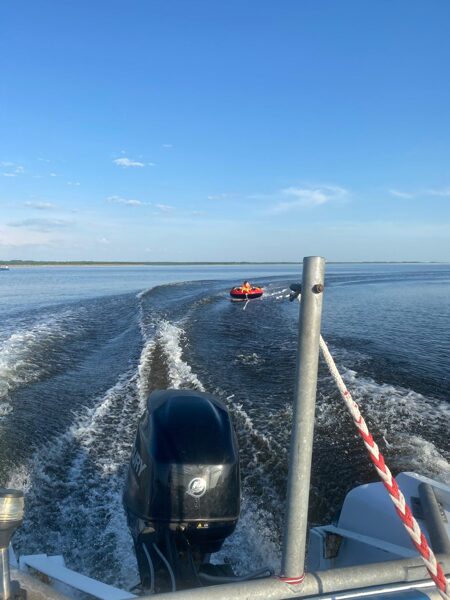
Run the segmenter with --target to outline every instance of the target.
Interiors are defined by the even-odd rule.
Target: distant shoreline
[[[215,262],[209,261],[201,262],[187,262],[165,261],[152,262],[150,261],[140,262],[128,261],[124,262],[106,261],[23,261],[16,260],[10,261],[0,261],[0,264],[11,268],[30,267],[131,267],[154,266],[164,267],[179,266],[233,266],[237,267],[242,266],[267,265],[301,265],[301,261],[274,261],[266,262],[264,261],[252,262],[243,261],[239,262]],[[412,264],[419,265],[432,265],[449,264],[449,261],[327,261],[327,264],[339,264],[343,265],[347,264],[351,265],[356,264],[366,265],[375,264],[382,264],[387,265],[391,264],[404,265]]]

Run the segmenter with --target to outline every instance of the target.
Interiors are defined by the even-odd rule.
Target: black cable
[[[247,581],[253,579],[262,578],[265,576],[271,576],[274,572],[268,568],[264,568],[243,576],[220,576],[211,575],[204,573],[200,572],[198,575],[206,581],[218,583],[229,583],[234,582]]]
[[[199,576],[199,573],[197,569],[194,561],[192,552],[192,548],[188,539],[184,532],[183,533],[183,538],[186,544],[188,552],[189,561],[196,580],[199,586],[202,587],[204,585]]]
[[[176,590],[176,586],[175,577],[172,568],[170,564],[164,555],[155,543],[152,544],[154,548],[165,565],[169,573],[171,581],[172,591],[173,592],[177,591]]]
[[[142,543],[142,546],[148,562],[150,573],[150,593],[152,594],[154,593],[155,575],[153,563],[149,552],[145,544],[146,543]]]

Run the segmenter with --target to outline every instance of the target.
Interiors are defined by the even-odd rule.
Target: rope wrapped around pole
[[[321,335],[320,340],[320,350],[331,374],[362,438],[377,472],[386,488],[400,518],[405,528],[422,558],[431,577],[435,583],[441,596],[445,600],[450,600],[450,586],[441,567],[436,558],[411,511],[389,468],[385,463],[383,456],[369,431],[366,423],[360,412],[358,405],[352,398],[337,368],[333,358]]]

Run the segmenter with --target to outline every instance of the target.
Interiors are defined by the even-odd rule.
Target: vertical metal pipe
[[[287,497],[282,560],[282,576],[288,578],[299,578],[303,575],[306,549],[308,507],[315,409],[321,316],[324,280],[325,260],[320,257],[306,257],[303,261],[303,267],[300,310],[298,347],[292,429],[290,447]]]
[[[2,581],[2,585],[1,590],[2,596],[0,597],[4,600],[8,600],[10,597],[10,575],[9,564],[8,547],[4,548],[0,548],[0,558]]]
[[[435,553],[442,553],[450,555],[450,543],[444,521],[433,487],[428,483],[423,482],[418,486],[419,495],[430,540],[432,548]]]

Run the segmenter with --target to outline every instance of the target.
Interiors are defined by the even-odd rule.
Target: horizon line
[[[201,266],[246,265],[298,265],[302,264],[302,260],[296,261],[100,261],[90,260],[86,261],[70,260],[64,261],[50,260],[46,261],[38,260],[23,260],[19,259],[5,260],[0,260],[0,265],[17,266],[48,266],[52,265],[57,266],[178,266],[183,265],[188,266],[196,265]],[[412,260],[373,260],[351,261],[340,261],[326,260],[326,264],[448,264],[450,261],[440,261],[432,260],[428,261]]]

